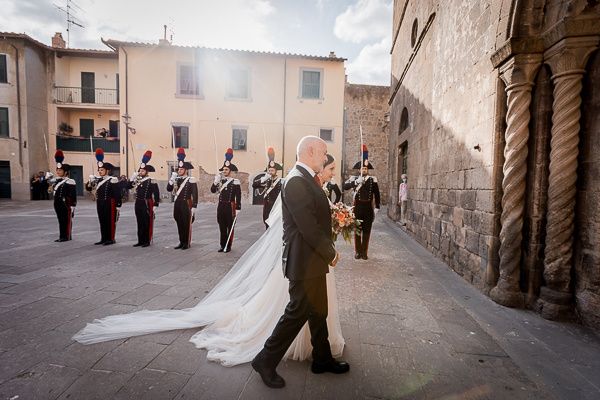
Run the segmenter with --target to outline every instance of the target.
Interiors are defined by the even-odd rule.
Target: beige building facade
[[[275,149],[276,161],[284,164],[284,173],[295,164],[295,150],[299,139],[306,135],[322,136],[328,143],[330,153],[342,160],[344,89],[345,78],[344,59],[335,56],[321,57],[175,46],[164,40],[157,44],[134,43],[108,40],[104,43],[118,52],[121,102],[120,113],[128,116],[129,129],[122,123],[122,140],[126,149],[119,162],[123,172],[134,172],[144,151],[148,149],[153,151],[152,163],[157,171],[153,174],[159,181],[166,182],[176,157],[176,149],[181,146],[186,149],[187,158],[195,167],[191,174],[200,178],[201,185],[209,182],[223,163],[225,150],[230,147],[234,149],[233,163],[239,168],[246,195],[250,195],[249,180],[264,169],[267,163],[266,148],[271,146]],[[201,197],[205,200],[214,200],[215,196],[208,193],[208,188],[201,187]]]
[[[600,104],[598,97],[598,46],[600,39],[600,8],[596,2],[545,0],[484,0],[458,3],[433,1],[396,0],[394,4],[390,139],[390,200],[397,203],[399,178],[402,173],[408,174],[408,207],[406,228],[420,243],[446,262],[458,273],[503,306],[534,308],[547,318],[578,318],[600,330],[600,258],[598,212],[598,143]],[[388,208],[390,217],[399,219],[398,208]]]

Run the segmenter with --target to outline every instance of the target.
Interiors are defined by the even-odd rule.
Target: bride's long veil
[[[128,314],[115,315],[95,320],[73,336],[73,339],[83,344],[88,344],[172,330],[201,327],[212,323],[218,319],[227,319],[253,298],[262,288],[274,267],[281,269],[282,237],[283,231],[281,209],[281,199],[279,196],[267,221],[269,228],[240,258],[229,271],[205,297],[195,307],[181,310],[159,310],[153,311],[145,310]]]

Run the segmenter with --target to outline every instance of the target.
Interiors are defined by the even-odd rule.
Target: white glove
[[[153,206],[153,213],[156,213],[157,207],[158,206]]]
[[[89,175],[89,180],[90,182],[94,180],[95,178],[95,176],[93,175]]]
[[[54,175],[50,172],[46,172],[45,176],[45,180],[46,178],[47,180],[52,178]]]
[[[136,179],[138,175],[138,174],[139,173],[135,172],[131,175],[130,180],[131,181],[137,180]]]
[[[178,176],[177,171],[176,173],[175,171],[171,173],[171,178],[169,179],[174,181],[177,177]]]
[[[261,177],[260,180],[261,183],[265,183],[269,178],[269,175],[265,175]]]
[[[221,176],[222,175],[219,174],[215,175],[214,182],[215,185],[219,184],[221,180]]]
[[[74,217],[75,213],[75,206],[72,206],[71,209],[71,217]]]
[[[380,210],[379,208],[375,208],[374,211],[374,215],[377,215]]]
[[[363,176],[359,176],[356,180],[356,184],[358,185],[363,183],[365,179]]]

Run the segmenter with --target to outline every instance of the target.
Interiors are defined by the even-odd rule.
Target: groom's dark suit
[[[290,301],[272,334],[266,342],[263,349],[256,357],[255,361],[264,366],[274,369],[280,361],[304,324],[308,321],[311,334],[311,342],[313,346],[313,360],[318,363],[326,364],[333,361],[329,343],[326,319],[328,307],[327,298],[326,275],[329,270],[328,265],[334,260],[336,253],[331,236],[331,217],[329,204],[326,195],[307,170],[298,165],[287,175],[282,191],[283,240],[284,241],[283,264],[284,274],[290,281],[289,289]]]

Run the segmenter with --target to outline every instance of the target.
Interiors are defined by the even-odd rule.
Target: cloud
[[[360,43],[371,40],[378,39],[391,35],[392,25],[393,2],[382,0],[358,0],[359,1],[350,6],[341,14],[336,17],[334,32],[335,36],[345,41],[356,43]]]
[[[385,37],[379,42],[367,45],[363,47],[358,56],[347,64],[347,70],[349,77],[349,81],[353,83],[382,85],[390,85],[391,61],[389,51],[391,44],[391,35]]]
[[[164,1],[136,0],[76,0],[81,9],[74,9],[79,20],[86,28],[71,27],[71,47],[104,48],[100,37],[131,41],[157,42],[163,35],[163,25],[167,24],[174,35],[174,44],[244,49],[273,50],[273,40],[267,28],[267,18],[277,12],[269,0],[222,0],[218,2],[209,0],[178,0],[166,8]],[[1,30],[25,32],[48,45],[54,32],[61,31],[66,40],[66,17],[52,6],[52,2],[38,6],[41,1],[29,0],[0,0],[0,22]],[[57,5],[62,5],[65,0],[56,0]]]

